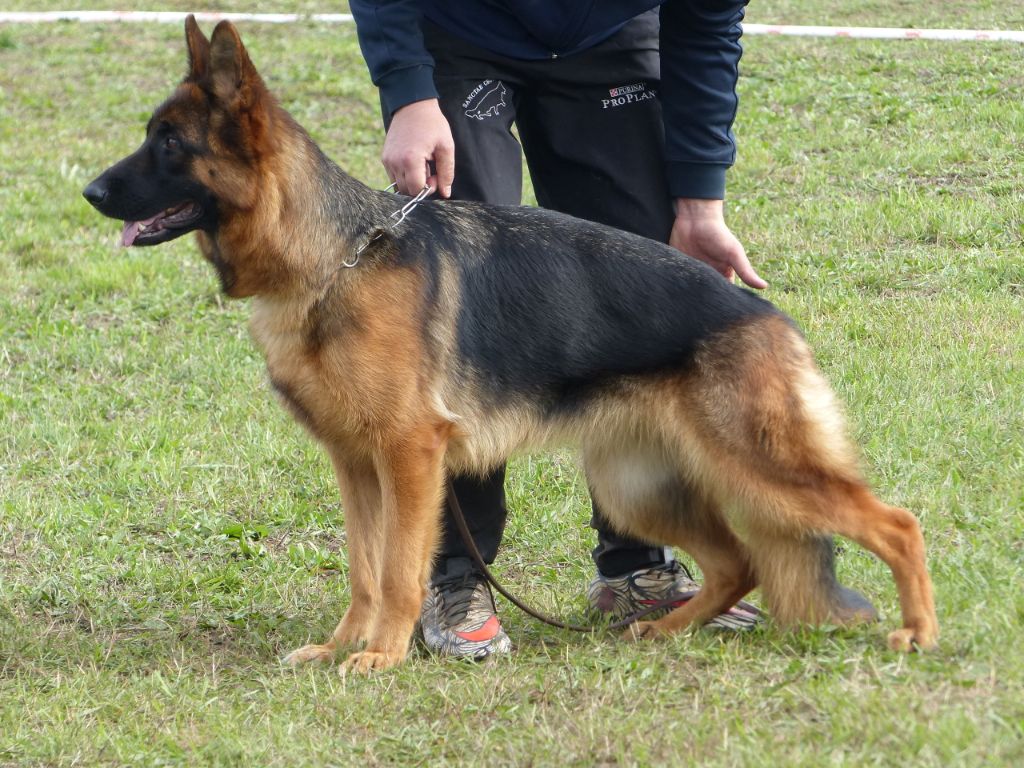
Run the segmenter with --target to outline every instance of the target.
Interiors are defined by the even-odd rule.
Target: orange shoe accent
[[[491,640],[497,635],[500,630],[501,626],[497,616],[492,615],[480,628],[467,632],[462,632],[456,631],[455,634],[462,639],[473,642],[477,642]]]

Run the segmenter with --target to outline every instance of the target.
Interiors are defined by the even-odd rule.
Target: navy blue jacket
[[[740,53],[741,26],[746,0],[349,0],[364,56],[387,109],[392,112],[410,102],[438,97],[433,82],[433,60],[424,47],[419,21],[423,16],[457,36],[506,57],[532,60],[571,55],[599,43],[619,30],[631,18],[660,5],[661,98],[666,132],[666,159],[670,191],[674,197],[724,198],[726,170],[735,160],[735,144],[731,129],[737,106],[736,86]]]

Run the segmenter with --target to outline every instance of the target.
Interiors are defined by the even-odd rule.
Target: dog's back
[[[583,394],[622,376],[649,375],[679,371],[690,365],[699,343],[737,323],[758,316],[779,313],[770,303],[721,279],[712,269],[670,247],[628,233],[540,209],[445,203],[424,207],[401,240],[414,249],[426,243],[445,252],[458,272],[460,303],[457,319],[458,347],[465,364],[486,373],[497,397],[514,397],[519,393],[554,400]]]

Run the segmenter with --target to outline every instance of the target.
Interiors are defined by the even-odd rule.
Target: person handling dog
[[[725,176],[737,153],[731,128],[738,102],[736,92],[745,0],[622,0],[615,2],[568,0],[479,2],[450,0],[350,0],[359,40],[372,80],[379,90],[386,133],[381,162],[400,193],[414,196],[429,185],[440,197],[520,206],[524,154],[539,205],[652,238],[710,264],[727,279],[737,276],[753,289],[766,287],[724,219]],[[442,654],[475,659],[511,651],[511,644],[498,619],[492,596],[446,509],[442,542],[419,622],[427,648]],[[684,599],[699,587],[668,549],[623,536],[611,529],[595,504],[591,523],[599,539],[592,556],[598,572],[587,589],[591,606],[612,618],[622,618],[658,601]],[[453,477],[453,487],[486,563],[496,558],[507,515],[504,488],[505,467],[484,478]],[[710,622],[720,628],[743,629],[755,625],[758,616],[740,605]]]

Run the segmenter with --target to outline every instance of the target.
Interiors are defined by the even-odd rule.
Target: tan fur
[[[219,269],[232,296],[255,296],[250,331],[266,357],[269,377],[292,413],[325,447],[332,460],[344,503],[350,551],[351,605],[327,643],[300,648],[289,657],[294,662],[331,659],[342,648],[353,650],[343,668],[364,671],[389,667],[405,659],[438,538],[444,472],[485,472],[518,451],[567,444],[581,445],[589,483],[611,522],[624,533],[682,548],[694,556],[705,577],[704,589],[691,601],[658,621],[642,623],[629,636],[646,637],[675,633],[726,610],[760,582],[772,613],[783,623],[855,620],[842,614],[822,577],[815,537],[841,533],[875,552],[892,568],[899,589],[904,627],[889,637],[894,648],[932,647],[938,634],[920,531],[913,516],[875,500],[861,479],[840,411],[800,335],[782,319],[771,315],[706,341],[688,373],[627,379],[571,416],[552,417],[539,407],[496,406],[483,401],[473,373],[459,369],[455,331],[460,285],[454,264],[442,264],[437,304],[425,322],[423,276],[413,269],[388,265],[386,238],[358,269],[338,269],[359,244],[340,239],[315,205],[302,205],[315,196],[316,159],[263,86],[230,23],[219,24],[208,46],[192,20],[186,28],[193,73],[180,88],[174,110],[198,109],[194,82],[209,76],[225,105],[213,110],[211,121],[237,120],[246,139],[244,156],[215,145],[193,172],[227,204],[217,236],[199,235],[201,250]]]

